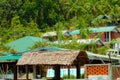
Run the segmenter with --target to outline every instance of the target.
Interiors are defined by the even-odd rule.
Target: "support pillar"
[[[37,73],[36,77],[37,79],[41,78],[41,69],[40,65],[37,65],[36,68],[36,75]]]
[[[13,70],[14,68],[13,72],[14,70],[14,80],[17,80],[17,68],[16,64],[12,65],[14,66]]]
[[[46,69],[45,65],[41,65],[41,77],[46,77]]]
[[[54,69],[55,71],[55,80],[60,80],[60,65],[55,65]]]
[[[77,79],[80,79],[80,65],[76,65],[76,69],[77,77],[76,75]]]
[[[70,66],[68,66],[68,79],[70,79]]]
[[[30,79],[29,78],[29,76],[28,65],[24,66],[26,67],[26,80]]]
[[[33,78],[36,79],[36,65],[33,65]]]
[[[40,78],[42,78],[42,67],[43,66],[39,65],[40,71]]]

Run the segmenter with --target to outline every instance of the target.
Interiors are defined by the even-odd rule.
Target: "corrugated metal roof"
[[[53,32],[49,32],[45,33],[42,35],[43,37],[52,36],[56,36],[57,34],[55,31]]]
[[[6,52],[2,53],[5,55],[0,57],[0,61],[9,60],[19,60],[21,58],[22,54],[17,53],[19,54],[13,54]],[[45,51],[43,50],[48,51],[57,51],[66,50],[61,48],[55,47],[46,46],[46,47],[39,48],[32,50],[35,51]]]
[[[17,55],[11,55],[13,54],[9,55],[3,56],[0,57],[0,61],[4,61],[11,60],[19,60],[21,56]]]
[[[90,28],[90,30],[94,33],[103,32],[107,32],[112,31],[118,26],[112,26],[108,27],[104,27],[94,28]]]
[[[44,47],[39,48],[32,50],[35,51],[55,51],[66,50],[64,49],[53,46],[46,46]]]
[[[88,44],[93,43],[105,45],[103,44],[105,43],[101,43],[103,42],[98,38],[96,39],[81,39],[75,40],[73,41],[78,43],[81,44]],[[68,44],[72,42],[73,40],[64,40],[60,42],[58,41],[54,41],[55,44]]]
[[[109,59],[109,56],[105,55],[97,54],[90,52],[87,51],[87,54],[90,59],[91,57],[94,58],[94,57],[101,58]],[[120,60],[120,58],[116,57],[111,57],[111,59],[116,60]]]
[[[42,38],[30,36],[26,36],[22,38],[21,38],[6,44],[7,47],[8,45],[11,49],[15,49],[18,53],[21,52],[29,51],[32,46],[37,42],[39,42],[48,41]]]
[[[51,32],[47,32],[42,35],[42,37],[53,36],[57,36],[57,32],[55,31]],[[62,33],[64,36],[66,34],[67,30],[63,30]]]
[[[105,59],[109,59],[109,56],[105,55],[97,54],[87,51],[86,52],[90,60],[91,58],[94,59],[94,58],[97,59],[95,58],[99,59],[100,58]],[[2,56],[0,57],[0,61],[9,60],[18,60],[22,57],[18,55],[8,54],[10,55]],[[111,57],[112,60],[120,60],[120,58],[116,57]],[[51,51],[52,51],[52,50],[51,49]],[[53,49],[53,51],[54,51],[54,50]]]
[[[110,27],[106,26],[108,27],[104,27],[92,28],[88,29],[93,33],[106,32],[112,31],[118,26],[108,26]],[[70,32],[70,35],[80,34],[80,30],[74,30]]]

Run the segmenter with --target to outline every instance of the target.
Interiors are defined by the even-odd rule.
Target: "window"
[[[107,42],[111,41],[111,32],[106,32],[105,35],[105,41]]]

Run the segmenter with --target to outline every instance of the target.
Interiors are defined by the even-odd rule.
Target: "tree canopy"
[[[1,42],[5,42],[4,43],[18,38],[27,35],[33,35],[40,36],[41,32],[45,32],[51,30],[57,30],[60,22],[62,25],[60,29],[64,29],[75,28],[82,29],[88,27],[96,27],[100,25],[105,23],[105,20],[104,22],[100,21],[98,22],[93,20],[100,15],[105,15],[112,16],[112,17],[109,21],[109,22],[118,20],[120,17],[120,8],[119,3],[120,5],[120,0],[0,0],[0,37]]]

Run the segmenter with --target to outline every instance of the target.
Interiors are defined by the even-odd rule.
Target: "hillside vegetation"
[[[110,22],[114,20],[116,22],[120,17],[120,0],[0,0],[0,38],[1,45],[4,43],[14,40],[27,35],[40,36],[41,36],[42,33],[48,31],[52,31],[60,28],[61,30],[68,29],[74,29],[78,28],[79,29],[89,27],[97,27],[102,25],[103,26],[106,22]],[[101,15],[108,15],[112,17],[108,20],[102,21],[101,19],[97,20],[95,18]]]

